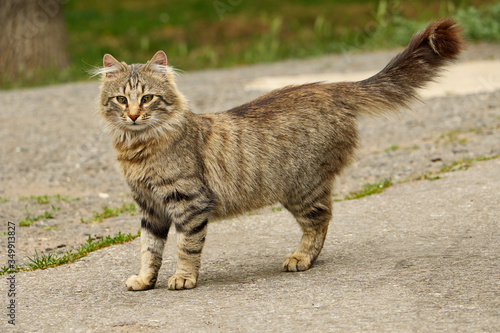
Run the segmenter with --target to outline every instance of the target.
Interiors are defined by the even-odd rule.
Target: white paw
[[[155,283],[151,281],[147,282],[140,276],[136,275],[132,275],[127,279],[126,284],[127,287],[129,291],[137,291],[146,290],[154,288]]]
[[[168,287],[170,290],[174,290],[191,289],[195,287],[196,287],[196,280],[197,279],[192,276],[188,276],[179,274],[175,274],[169,279],[168,283]]]
[[[283,270],[289,272],[305,271],[305,270],[309,269],[312,265],[311,259],[307,256],[298,254],[299,255],[296,255],[290,254],[284,262],[283,265]]]

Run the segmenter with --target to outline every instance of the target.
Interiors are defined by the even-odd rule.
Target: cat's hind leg
[[[285,208],[289,210],[294,216],[302,229],[303,235],[297,249],[289,254],[283,264],[283,270],[291,272],[308,270],[318,257],[323,247],[332,213],[331,189],[328,187],[319,187],[306,194],[297,202],[284,204]]]
[[[170,223],[166,223],[162,225],[151,224],[147,218],[143,218],[141,221],[141,268],[138,275],[133,275],[127,279],[126,284],[128,290],[135,291],[146,290],[154,288],[157,280],[158,273],[161,267],[164,248],[169,229]]]

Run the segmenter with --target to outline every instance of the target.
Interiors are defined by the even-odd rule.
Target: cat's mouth
[[[134,122],[126,123],[125,126],[128,129],[135,131],[137,131],[145,129],[147,126],[147,124],[135,122],[134,120]]]

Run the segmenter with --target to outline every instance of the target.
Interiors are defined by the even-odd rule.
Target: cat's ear
[[[147,62],[146,67],[147,68],[152,71],[156,73],[161,75],[165,75],[169,73],[169,68],[167,64],[167,57],[164,51],[158,51],[153,57],[150,61]]]
[[[151,64],[163,66],[167,66],[167,57],[165,53],[166,52],[159,50],[161,51],[156,52],[156,53],[153,57],[149,62],[149,64]]]
[[[126,69],[124,64],[115,59],[112,55],[109,54],[105,54],[103,58],[103,67],[102,71],[106,78],[111,78],[113,77],[119,72]]]

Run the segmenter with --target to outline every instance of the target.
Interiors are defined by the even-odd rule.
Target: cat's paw
[[[129,291],[137,291],[146,290],[154,288],[155,284],[154,281],[145,281],[145,279],[140,276],[136,275],[132,275],[127,279],[126,284],[127,287]]]
[[[283,270],[289,272],[305,271],[305,270],[309,269],[312,265],[312,261],[308,256],[301,254],[295,254],[291,253],[286,259],[283,264]]]
[[[174,290],[191,289],[196,287],[197,282],[196,278],[192,276],[179,274],[175,274],[169,279],[168,283],[168,287],[170,290]]]

